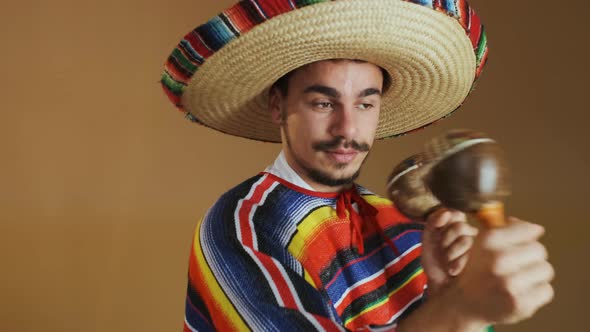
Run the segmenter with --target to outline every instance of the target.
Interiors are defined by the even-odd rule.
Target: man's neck
[[[282,150],[281,155],[283,156],[286,166],[294,173],[304,182],[309,186],[315,191],[320,192],[341,192],[350,189],[353,185],[352,183],[348,183],[336,186],[332,186],[320,183],[310,178],[305,171],[301,169],[293,159],[286,153]]]

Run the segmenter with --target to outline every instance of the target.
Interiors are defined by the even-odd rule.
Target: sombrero
[[[424,127],[449,115],[461,105],[472,89],[487,59],[487,39],[479,18],[465,0],[243,0],[188,33],[173,51],[167,60],[161,82],[170,100],[192,121],[228,134],[269,142],[281,142],[279,127],[272,123],[267,107],[269,87],[283,75],[305,64],[328,59],[355,59],[368,61],[385,69],[390,74],[391,86],[383,95],[379,126],[376,133],[376,139],[399,136]]]

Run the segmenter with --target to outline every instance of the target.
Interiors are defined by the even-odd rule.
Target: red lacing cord
[[[399,252],[395,246],[377,222],[375,217],[378,211],[375,207],[370,204],[357,192],[356,187],[354,187],[341,193],[338,198],[336,208],[337,214],[340,219],[346,219],[347,216],[346,211],[348,211],[351,227],[351,245],[356,246],[360,255],[364,254],[363,226],[365,222],[371,221],[375,223],[376,228],[385,242],[387,242],[394,252],[399,256]],[[353,208],[352,203],[357,203],[360,214]]]

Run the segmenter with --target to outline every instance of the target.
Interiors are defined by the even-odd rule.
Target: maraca
[[[505,224],[502,200],[509,194],[508,185],[508,167],[499,145],[493,140],[477,132],[465,130],[455,130],[432,140],[425,145],[422,163],[425,168],[420,177],[428,190],[443,206],[474,214],[486,227],[497,227]],[[406,203],[392,198],[398,206]],[[406,207],[398,207],[403,212]]]
[[[388,195],[390,199],[394,202],[399,211],[413,220],[424,221],[429,213],[435,210],[440,206],[440,202],[426,187],[423,179],[430,169],[429,166],[424,163],[424,159],[421,154],[416,154],[406,159],[396,166],[387,181]]]

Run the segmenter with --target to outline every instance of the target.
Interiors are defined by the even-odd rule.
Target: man
[[[485,61],[485,46],[477,18],[464,2],[411,3],[403,1],[275,1],[243,1],[187,35],[169,60],[163,82],[172,100],[193,120],[233,135],[282,143],[282,152],[270,167],[224,194],[197,225],[190,260],[184,331],[277,330],[284,331],[343,330],[452,331],[481,331],[493,323],[512,323],[528,317],[552,299],[552,269],[543,246],[537,242],[544,230],[539,226],[510,218],[506,227],[479,233],[465,223],[463,214],[442,209],[430,215],[423,232],[423,226],[408,220],[388,201],[353,183],[375,139],[387,137],[422,127],[449,113],[463,101]],[[435,33],[442,24],[448,36],[440,37]]]

